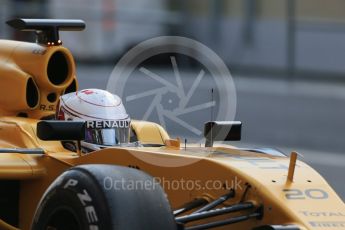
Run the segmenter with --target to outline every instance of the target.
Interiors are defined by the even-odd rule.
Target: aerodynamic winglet
[[[37,43],[47,45],[61,45],[62,43],[59,37],[59,30],[70,31],[80,31],[85,29],[85,23],[83,20],[75,19],[28,19],[18,18],[16,19],[10,20],[6,22],[8,25],[18,30],[25,31],[35,31],[37,36]]]

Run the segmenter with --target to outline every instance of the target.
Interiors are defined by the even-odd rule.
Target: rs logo
[[[307,189],[303,191],[298,189],[283,189],[283,191],[285,194],[286,199],[308,199],[306,198],[313,199],[326,199],[329,197],[328,193],[321,189]]]
[[[42,49],[36,49],[32,50],[33,55],[34,54],[43,55],[46,53],[46,50]]]
[[[47,111],[54,111],[55,107],[54,105],[49,105],[41,104],[40,106],[40,110]]]

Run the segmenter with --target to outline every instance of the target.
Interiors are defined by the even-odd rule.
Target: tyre
[[[64,230],[87,229],[94,230],[98,229],[117,230],[160,229],[170,230],[177,228],[169,203],[165,194],[160,185],[154,182],[153,178],[138,170],[119,166],[94,164],[96,165],[85,165],[74,167],[60,175],[48,188],[40,202],[33,221],[32,229],[37,230],[49,229]]]

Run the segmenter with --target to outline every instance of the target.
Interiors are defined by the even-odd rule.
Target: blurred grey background
[[[248,146],[267,146],[281,149],[288,153],[292,150],[296,150],[303,154],[306,161],[316,168],[327,179],[343,199],[345,198],[345,185],[343,177],[345,170],[345,2],[340,0],[255,0],[100,0],[1,0],[0,5],[0,21],[4,22],[8,19],[16,17],[39,18],[79,18],[85,20],[87,26],[85,32],[62,32],[61,37],[64,43],[75,55],[80,88],[92,87],[105,88],[112,69],[121,56],[132,47],[144,40],[163,35],[172,35],[183,36],[194,39],[206,45],[219,55],[228,66],[234,78],[237,94],[237,104],[236,119],[243,122],[243,141],[233,145]],[[34,41],[33,34],[11,30],[5,23],[0,23],[0,38]],[[182,76],[188,77],[196,67],[191,61],[180,61]],[[153,69],[169,72],[171,68],[169,64],[156,59],[151,64]]]

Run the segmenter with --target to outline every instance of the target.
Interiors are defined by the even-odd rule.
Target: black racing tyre
[[[74,167],[65,172],[56,179],[48,188],[40,202],[33,221],[32,229],[37,230],[55,229],[58,230],[82,230],[87,229],[94,230],[99,229],[120,230],[159,229],[170,230],[177,228],[169,203],[165,194],[160,185],[154,182],[153,178],[138,170],[124,167],[109,165],[92,164]]]

